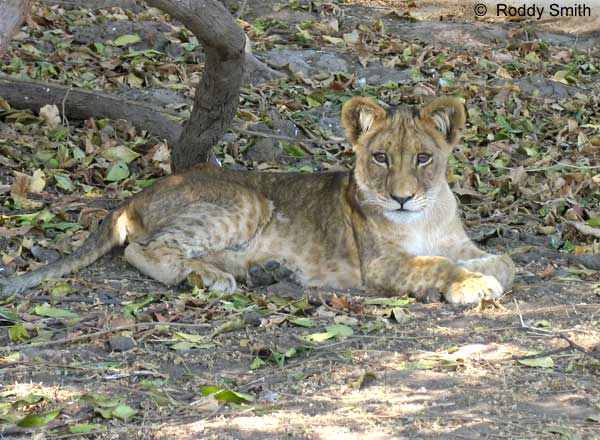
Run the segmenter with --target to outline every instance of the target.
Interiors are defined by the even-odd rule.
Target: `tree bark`
[[[34,0],[0,0],[0,57],[4,54],[12,37],[17,31],[29,13]]]
[[[203,76],[196,90],[193,111],[172,151],[173,168],[180,171],[197,163],[207,161],[214,146],[232,123],[239,104],[239,92],[244,72],[245,60],[245,34],[225,7],[218,0],[145,0],[150,5],[156,7],[183,23],[198,39],[203,46],[206,58]]]

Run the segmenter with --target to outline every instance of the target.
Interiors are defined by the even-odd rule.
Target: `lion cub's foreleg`
[[[478,272],[496,278],[502,286],[504,291],[509,290],[512,286],[515,274],[515,265],[511,258],[506,254],[490,254],[485,252],[478,248],[470,240],[465,242],[462,246],[455,248],[449,257],[460,266],[472,272]]]
[[[429,288],[437,288],[448,302],[461,304],[475,303],[484,298],[498,298],[503,292],[503,287],[495,277],[471,271],[457,264],[448,258],[436,256],[406,256],[380,257],[368,262],[364,270],[367,285],[377,289],[400,294],[405,294]]]

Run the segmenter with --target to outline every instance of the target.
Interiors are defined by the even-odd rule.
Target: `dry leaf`
[[[57,106],[53,104],[47,104],[40,109],[39,114],[50,127],[54,128],[61,125],[61,121],[60,112]]]
[[[29,183],[28,189],[30,193],[39,193],[43,191],[46,183],[45,178],[45,173],[40,169],[36,169],[34,172],[32,177]]]

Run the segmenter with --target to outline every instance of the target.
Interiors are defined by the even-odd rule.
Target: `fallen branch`
[[[63,117],[80,120],[103,117],[111,119],[124,119],[139,129],[145,130],[164,140],[171,146],[175,144],[182,131],[182,127],[168,117],[174,113],[159,109],[154,105],[134,101],[98,91],[77,89],[53,83],[48,83],[36,81],[22,80],[0,75],[0,94],[13,108],[30,108],[37,112],[43,106],[47,104],[54,104],[64,109]]]
[[[534,251],[542,257],[552,260],[565,260],[571,264],[578,264],[590,269],[600,271],[600,256],[588,254],[574,254],[565,252],[561,252],[557,250],[535,244],[527,245],[527,250],[518,253],[525,253],[530,251]],[[518,246],[518,242],[509,239],[505,239],[501,238],[494,239],[498,242],[504,243],[508,246]]]
[[[588,349],[578,344],[564,334],[567,330],[552,330],[533,327],[525,323],[524,319],[517,300],[514,299],[515,306],[520,320],[521,328],[540,336],[559,338],[564,340],[568,343],[568,347],[563,347],[543,353],[538,353],[534,355],[530,355],[517,358],[516,360],[529,358],[530,357],[537,358],[547,356],[550,354],[555,354],[569,349],[579,351],[597,360],[600,360],[600,353],[595,352],[597,347],[600,347],[600,344],[594,347],[594,349]]]

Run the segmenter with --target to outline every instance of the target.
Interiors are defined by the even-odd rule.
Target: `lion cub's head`
[[[352,98],[344,104],[341,119],[349,141],[353,146],[356,156],[354,176],[361,193],[363,204],[379,206],[387,218],[396,222],[409,221],[419,217],[435,204],[439,191],[445,184],[447,162],[452,149],[456,145],[465,122],[465,115],[463,103],[458,98],[439,98],[421,109],[389,111],[367,98]]]

